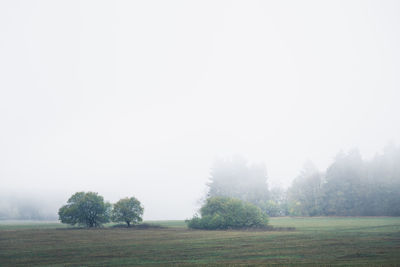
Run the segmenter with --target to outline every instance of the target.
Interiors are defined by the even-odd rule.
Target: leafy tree
[[[291,186],[288,191],[287,196],[288,200],[289,212],[291,215],[302,216],[313,216],[321,214],[322,176],[311,162],[307,162],[304,166],[302,171],[300,175],[294,179]]]
[[[214,197],[218,196],[236,198],[250,202],[260,207],[262,207],[268,199],[267,175],[265,166],[261,164],[250,164],[244,159],[238,156],[228,160],[219,160],[215,162],[211,170],[211,177],[210,177],[208,197]]]
[[[287,192],[283,189],[279,187],[273,187],[269,192],[269,196],[268,200],[263,203],[263,204],[259,206],[263,212],[264,212],[269,215],[267,216],[275,217],[280,216],[284,216],[288,215],[287,198]]]
[[[231,229],[244,228],[263,227],[267,226],[268,218],[266,214],[261,211],[261,209],[251,203],[242,201],[238,199],[225,197],[212,197],[207,199],[205,203],[200,210],[201,217],[197,216],[187,221],[188,227],[195,229],[206,229],[210,230],[219,229]]]
[[[59,218],[61,222],[73,225],[82,225],[88,227],[98,227],[105,223],[109,222],[111,209],[111,204],[104,202],[103,197],[94,192],[77,192],[68,199],[67,204],[61,207],[58,212]]]
[[[336,157],[334,162],[327,170],[325,179],[326,179],[323,189],[323,194],[324,214],[329,215],[354,216],[363,215],[364,205],[364,200],[365,202],[367,192],[365,186],[366,177],[367,175],[365,165],[358,150],[353,150],[346,154],[341,153]]]
[[[128,227],[130,227],[131,223],[135,224],[142,221],[142,217],[144,209],[141,205],[141,203],[134,197],[128,198],[128,197],[118,201],[114,206],[112,212],[112,221],[117,222],[126,222]]]
[[[368,207],[368,215],[383,216],[381,215],[392,216],[400,216],[400,147],[396,147],[395,143],[390,143],[384,147],[382,155],[376,155],[372,161],[368,165],[368,175],[366,181],[366,186],[368,193],[368,199],[365,200],[365,206]]]

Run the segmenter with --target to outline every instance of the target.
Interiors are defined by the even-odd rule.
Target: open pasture
[[[312,265],[393,266],[400,265],[400,218],[384,217],[340,218],[336,217],[294,218],[286,217],[282,218],[271,218],[270,223],[276,227],[296,227],[296,231],[204,231],[187,229],[183,221],[156,221],[157,224],[166,226],[167,228],[132,229],[107,227],[100,229],[87,229],[67,228],[63,225],[53,224],[0,224],[0,266],[126,266],[141,265],[145,266],[192,265],[277,265],[308,266]]]

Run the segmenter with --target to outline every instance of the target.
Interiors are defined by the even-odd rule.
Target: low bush
[[[242,201],[238,199],[225,197],[212,197],[207,199],[205,203],[200,210],[201,216],[196,215],[191,219],[186,221],[189,228],[196,229],[205,229],[209,230],[220,229],[229,229],[252,228],[262,228],[267,226],[268,222],[268,216],[264,213],[256,206],[250,203]]]

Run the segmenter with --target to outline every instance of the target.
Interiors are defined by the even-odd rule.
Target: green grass
[[[29,229],[49,229],[62,228],[66,228],[69,226],[60,223],[56,221],[10,221],[6,220],[8,221],[0,221],[0,231],[3,230],[8,230]],[[0,234],[1,236],[1,231]]]
[[[270,223],[277,227],[296,227],[296,231],[210,231],[188,230],[183,221],[150,221],[146,223],[162,225],[170,228],[138,230],[123,228],[81,229],[70,229],[56,223],[39,224],[35,223],[21,225],[0,223],[0,266],[124,266],[141,265],[145,266],[198,265],[258,265],[325,266],[329,265],[364,266],[400,266],[400,218],[385,217],[369,218],[338,218],[318,217],[316,218],[271,218]]]

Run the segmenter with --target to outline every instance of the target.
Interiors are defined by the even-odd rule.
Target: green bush
[[[196,215],[191,219],[186,221],[189,228],[196,229],[205,229],[209,230],[220,229],[229,229],[252,228],[261,228],[267,226],[268,222],[268,218],[266,214],[262,212],[259,208],[249,202],[245,202],[235,198],[219,197],[211,197],[206,200],[206,202],[200,210],[201,217]]]

